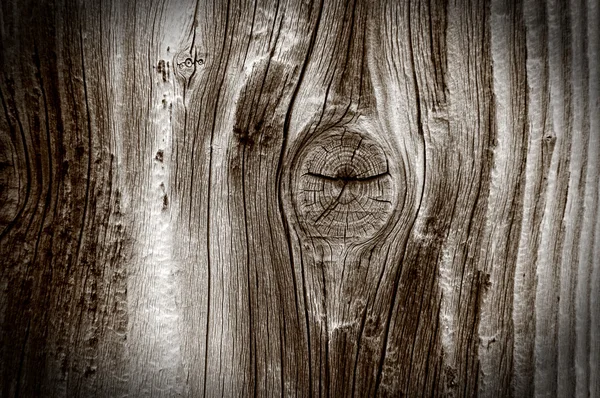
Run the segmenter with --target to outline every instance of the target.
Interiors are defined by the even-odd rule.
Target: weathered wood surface
[[[600,68],[600,7],[597,0],[445,1],[167,1],[4,1],[0,5],[0,242],[1,396],[16,396],[555,396],[600,397]]]

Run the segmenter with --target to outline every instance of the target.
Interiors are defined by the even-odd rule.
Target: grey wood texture
[[[146,0],[2,0],[0,11],[0,393],[1,397],[345,396],[557,396],[600,397],[600,6],[597,0],[444,1],[330,0]]]

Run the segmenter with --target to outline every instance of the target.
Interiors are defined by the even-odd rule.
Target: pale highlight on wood
[[[0,397],[202,397],[269,396],[600,397],[600,6],[597,0],[446,1],[326,0],[152,0],[133,2],[118,0],[5,0],[0,9]]]

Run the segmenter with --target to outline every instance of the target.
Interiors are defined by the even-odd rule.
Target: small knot
[[[176,72],[179,76],[189,80],[195,73],[199,68],[204,66],[206,62],[206,54],[201,54],[195,51],[192,53],[186,52],[182,52],[176,55],[174,59],[174,64]]]

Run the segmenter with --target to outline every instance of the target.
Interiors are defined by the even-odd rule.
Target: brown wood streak
[[[428,5],[418,2],[411,2],[401,6],[389,6],[384,11],[384,37],[389,40],[390,48],[385,52],[389,58],[388,63],[394,65],[391,75],[393,84],[409,86],[407,100],[410,128],[415,140],[420,141],[417,147],[422,153],[422,163],[418,169],[420,185],[409,188],[416,193],[417,214],[411,225],[403,226],[410,234],[402,252],[394,259],[402,265],[394,277],[394,289],[386,327],[385,346],[381,353],[380,390],[384,395],[395,395],[398,391],[409,395],[421,390],[424,395],[432,395],[436,391],[440,392],[443,379],[438,319],[440,300],[436,267],[442,246],[442,242],[451,220],[451,194],[444,185],[456,178],[445,159],[448,155],[437,151],[438,140],[444,140],[448,133],[444,72],[447,68],[441,47],[445,46],[444,27],[444,2],[435,2]],[[434,25],[432,21],[439,22],[441,26]],[[401,70],[406,78],[402,81]]]
[[[248,304],[250,313],[251,373],[255,395],[289,395],[309,389],[309,375],[306,355],[307,347],[304,316],[299,305],[303,299],[295,276],[278,199],[278,180],[280,172],[280,154],[285,144],[285,122],[291,107],[297,86],[301,84],[303,64],[307,62],[311,44],[310,38],[318,17],[318,5],[314,4],[306,10],[279,10],[280,5],[276,3],[272,24],[269,28],[269,46],[253,54],[256,60],[250,64],[248,77],[240,91],[228,154],[229,180],[228,190],[242,193],[235,196],[232,205],[237,217],[232,218],[233,231],[245,231],[245,264],[248,274]],[[289,48],[286,42],[291,36],[301,34],[305,39]],[[269,14],[266,4],[259,4],[257,12]],[[250,42],[251,54],[256,51]],[[255,29],[261,28],[255,21]],[[296,20],[296,26],[289,24]]]
[[[459,2],[446,4],[447,14],[446,18],[447,94],[445,111],[448,115],[448,123],[436,128],[426,135],[427,159],[426,179],[430,181],[424,188],[431,193],[431,200],[424,199],[425,225],[434,224],[443,238],[443,244],[431,252],[437,259],[439,268],[444,277],[443,286],[444,299],[441,319],[445,319],[444,355],[443,384],[437,392],[452,396],[473,396],[477,388],[479,365],[477,357],[478,343],[477,334],[481,296],[488,280],[478,268],[483,254],[480,248],[484,238],[485,213],[488,200],[492,153],[496,133],[493,118],[493,104],[489,24],[489,8],[486,2]],[[435,117],[430,117],[424,125],[435,126]],[[423,111],[421,114],[434,116],[435,112]],[[421,253],[417,245],[416,256]]]
[[[191,395],[278,394],[307,390],[306,349],[303,320],[294,295],[296,285],[279,208],[277,192],[280,154],[284,143],[284,126],[288,110],[307,52],[319,9],[316,3],[283,10],[283,3],[258,1],[254,3],[222,2],[215,4],[199,2],[196,9],[196,27],[190,36],[190,54],[196,51],[207,54],[206,64],[183,84],[183,107],[175,109],[176,156],[193,165],[175,174],[176,184],[182,188],[174,194],[182,200],[182,219],[190,222],[183,228],[189,236],[181,242],[191,261],[199,264],[186,271],[184,294],[186,302],[198,303],[185,312],[185,356]],[[195,314],[204,307],[209,312],[201,318]],[[204,342],[197,344],[199,334]]]
[[[531,308],[535,308],[536,268],[542,232],[542,223],[548,185],[547,179],[556,138],[551,135],[548,129],[550,115],[549,100],[547,49],[546,43],[548,38],[547,15],[544,2],[540,0],[526,0],[523,4],[527,41],[527,81],[529,88],[528,99],[528,121],[527,125],[529,141],[528,145],[527,166],[529,170],[536,171],[533,178],[528,177],[524,195],[524,206],[519,257],[522,259],[515,271],[514,335],[515,351],[513,358],[513,392],[515,396],[532,396],[534,389],[535,357],[535,317],[531,317]]]
[[[566,223],[565,215],[569,191],[569,166],[571,162],[572,128],[572,110],[570,105],[572,94],[570,65],[564,61],[568,58],[569,50],[567,40],[572,29],[566,2],[549,2],[544,7],[547,15],[548,55],[547,63],[549,71],[548,91],[558,95],[551,95],[548,106],[550,110],[547,143],[551,150],[550,174],[554,176],[552,183],[548,188],[548,195],[544,212],[539,264],[552,264],[552,266],[539,268],[538,275],[539,280],[536,289],[536,363],[535,390],[541,394],[556,394],[564,384],[560,382],[561,373],[573,375],[573,369],[559,369],[559,323],[569,315],[561,317],[559,311],[561,298],[570,302],[569,298],[561,296],[561,258],[565,247]],[[563,343],[566,349],[570,348],[571,342],[567,341]],[[572,383],[569,376],[567,384]]]
[[[12,143],[15,173],[11,185],[19,187],[13,198],[18,204],[8,223],[3,223],[0,248],[3,288],[1,299],[3,316],[1,385],[3,396],[41,396],[109,393],[119,385],[114,375],[122,372],[122,349],[126,315],[123,306],[125,295],[123,265],[126,233],[120,226],[119,192],[113,189],[114,174],[108,125],[110,95],[104,79],[107,66],[102,46],[106,39],[94,18],[87,19],[77,4],[15,3],[3,2],[2,15],[11,15],[3,29],[2,80],[1,90],[4,126]]]
[[[418,175],[416,184],[406,188],[412,192],[416,213],[410,224],[401,226],[409,235],[401,250],[395,253],[385,266],[399,262],[400,267],[391,278],[393,289],[387,295],[389,301],[384,344],[378,374],[378,392],[384,395],[409,394],[420,391],[425,395],[441,393],[443,380],[438,316],[440,308],[440,296],[437,279],[437,265],[445,235],[452,220],[455,193],[446,184],[457,186],[452,156],[457,154],[454,150],[439,151],[445,145],[452,146],[448,139],[448,119],[446,105],[446,91],[445,72],[447,68],[445,56],[445,4],[441,2],[426,4],[413,2],[395,6],[386,4],[377,19],[384,21],[380,33],[384,48],[380,68],[382,85],[393,86],[405,97],[396,104],[391,98],[399,94],[391,89],[385,93],[395,111],[405,112],[407,116],[397,134],[406,136],[417,142],[409,155],[420,160],[411,171]]]
[[[522,2],[501,3],[493,2],[490,7],[490,21],[495,79],[494,118],[498,135],[491,145],[494,152],[493,167],[486,220],[483,226],[484,237],[481,243],[482,253],[478,267],[489,283],[484,292],[481,307],[482,320],[478,331],[480,343],[479,358],[481,364],[479,392],[482,396],[506,396],[512,393],[514,328],[512,316],[513,312],[514,282],[521,229],[525,182],[525,169],[528,145],[527,122],[528,115],[525,26],[522,17]]]
[[[418,248],[435,247],[430,240],[407,241],[407,235],[412,230],[422,189],[419,185],[418,168],[423,132],[416,123],[419,101],[414,101],[414,92],[400,92],[413,101],[395,101],[393,92],[385,92],[385,84],[400,87],[411,86],[420,93],[412,80],[404,80],[406,72],[395,69],[403,50],[410,54],[409,48],[399,49],[401,33],[394,30],[401,26],[408,30],[409,14],[386,4],[372,5],[358,1],[350,3],[328,3],[324,5],[322,27],[317,36],[314,60],[307,69],[306,87],[299,92],[297,125],[301,126],[290,148],[291,162],[295,153],[332,127],[367,128],[374,138],[390,146],[386,151],[388,158],[397,166],[390,172],[397,185],[397,208],[391,222],[373,240],[348,244],[312,237],[304,231],[293,212],[289,215],[298,239],[295,245],[295,262],[301,273],[300,279],[305,283],[311,357],[312,393],[335,396],[412,393],[416,391],[431,392],[440,375],[441,360],[437,324],[439,301],[435,283],[436,269],[422,270],[423,265],[435,266],[436,252],[417,258]],[[384,119],[398,112],[408,116],[414,124],[397,131],[398,121]],[[287,212],[293,211],[293,191],[298,189],[292,175],[282,194],[289,195]],[[376,102],[376,91],[392,101],[388,103]],[[384,47],[381,53],[366,50],[376,45]],[[372,87],[372,74],[377,72],[377,87]],[[292,164],[288,173],[298,173],[298,167]],[[382,54],[391,54],[396,60],[385,60]],[[419,375],[411,374],[411,369],[423,369]],[[408,104],[408,108],[397,108],[399,103]],[[385,39],[390,40],[392,47],[387,47]],[[315,110],[316,114],[307,114],[307,110]],[[438,231],[427,231],[429,237]],[[386,38],[386,25],[391,29]],[[310,106],[318,99],[319,106]],[[424,290],[429,294],[421,300]],[[301,119],[311,120],[302,125]],[[377,28],[385,20],[382,30]]]

